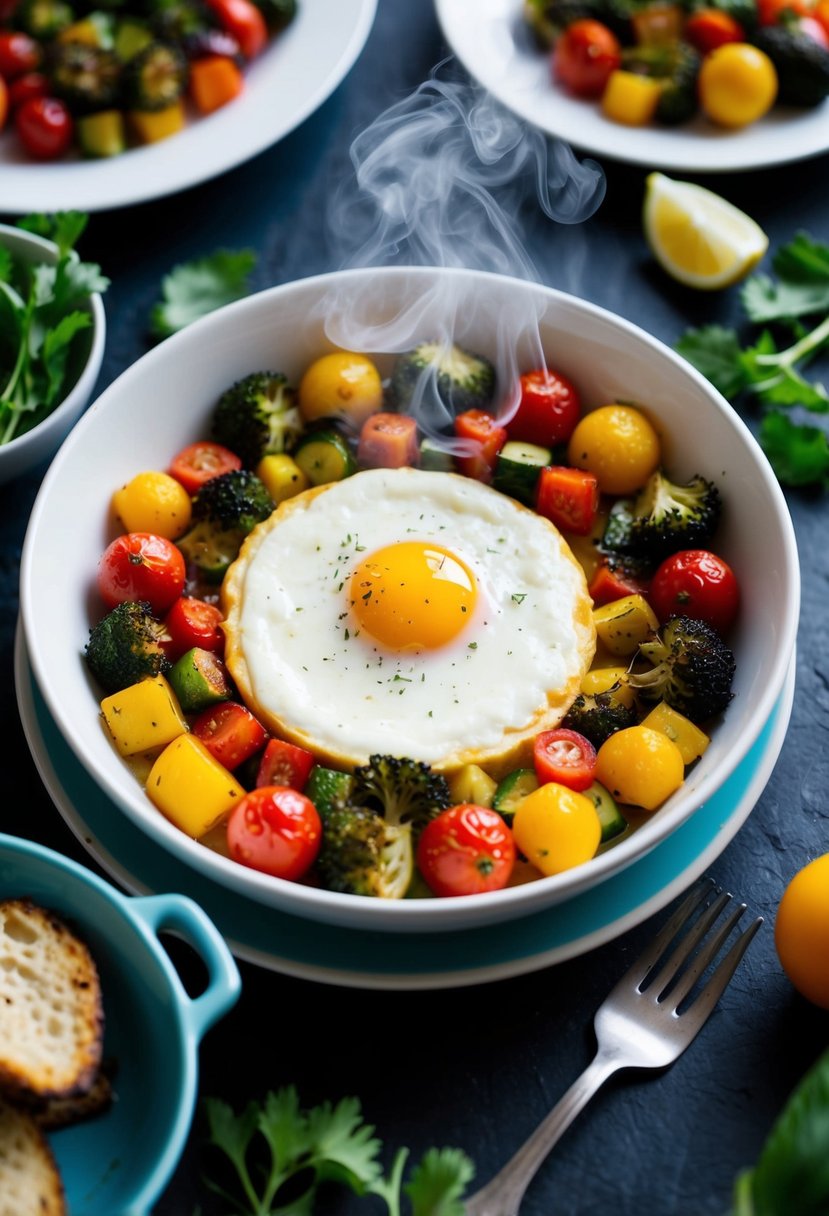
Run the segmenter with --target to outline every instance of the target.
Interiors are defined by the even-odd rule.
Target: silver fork
[[[465,1216],[517,1216],[525,1191],[553,1146],[604,1082],[616,1071],[627,1067],[662,1068],[674,1062],[696,1036],[709,1017],[763,920],[761,916],[741,932],[697,995],[684,1006],[707,967],[712,963],[747,907],[737,905],[708,939],[704,940],[732,897],[718,889],[708,877],[696,884],[645,951],[620,980],[596,1012],[594,1022],[598,1048],[593,1060],[512,1158],[484,1187],[465,1200]]]

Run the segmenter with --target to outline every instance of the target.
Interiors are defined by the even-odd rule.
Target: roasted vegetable
[[[673,482],[662,470],[657,470],[649,479],[637,497],[632,500],[621,500],[615,504],[602,538],[602,549],[628,554],[648,563],[656,564],[668,555],[681,549],[707,547],[719,521],[722,506],[720,494],[714,483],[698,475],[684,485]]]
[[[654,639],[640,645],[638,655],[652,665],[647,670],[630,672],[627,680],[642,699],[650,701],[662,700],[697,725],[724,711],[733,697],[732,686],[736,666],[733,653],[715,630],[705,622],[687,617],[672,617],[660,630]]]
[[[73,114],[85,114],[114,108],[119,99],[123,66],[114,51],[82,42],[56,41],[49,44],[46,66],[53,94],[65,102]]]
[[[150,605],[143,601],[125,601],[115,607],[91,629],[85,651],[85,655],[90,671],[104,690],[110,693],[117,692],[147,677],[167,673],[171,666],[161,643],[168,637],[164,625],[153,616]]]
[[[188,78],[188,62],[182,51],[171,43],[154,41],[136,53],[125,66],[123,74],[123,91],[125,103],[130,110],[153,113],[167,109],[182,98],[186,90]]]
[[[449,419],[462,412],[472,409],[486,410],[492,404],[495,388],[495,373],[493,365],[485,358],[465,350],[458,345],[428,341],[397,357],[391,378],[390,391],[394,407],[403,412],[408,411],[415,401],[424,400],[428,405],[441,407]]]
[[[186,559],[202,577],[211,582],[221,581],[228,568],[237,555],[245,536],[274,509],[274,503],[262,481],[251,470],[231,470],[208,480],[193,498],[192,527],[176,543]]]
[[[289,386],[285,376],[278,372],[264,371],[248,375],[224,391],[220,397],[212,417],[212,438],[237,454],[247,467],[254,468],[264,456],[291,450],[302,431],[302,420],[298,409],[296,390]]]
[[[321,879],[326,889],[344,893],[389,899],[404,898],[413,877],[413,856],[410,827],[394,827],[375,812],[366,808],[345,806],[331,811],[324,819],[322,841],[316,864]]]
[[[606,691],[594,694],[579,693],[562,721],[562,727],[574,730],[583,735],[598,749],[604,741],[617,731],[632,725],[637,721],[636,710],[617,697],[614,687]]]
[[[661,88],[654,115],[656,120],[664,124],[675,125],[690,120],[698,110],[697,83],[701,61],[699,53],[687,43],[678,40],[670,43],[638,46],[623,50],[623,66],[626,70],[659,80]]]
[[[811,107],[821,104],[829,94],[829,52],[809,35],[798,29],[795,23],[762,26],[752,37],[752,42],[768,56],[777,72],[778,82],[778,101],[789,105]]]

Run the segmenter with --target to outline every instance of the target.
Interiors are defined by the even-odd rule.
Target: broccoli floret
[[[119,98],[121,85],[122,64],[112,50],[80,42],[61,42],[56,40],[49,44],[45,64],[52,93],[65,102],[73,114],[79,115],[115,106]]]
[[[188,532],[176,542],[187,562],[193,565],[203,577],[212,582],[220,581],[238,553],[245,536],[260,522],[268,517],[274,509],[274,502],[262,481],[248,469],[230,471],[210,479],[194,495],[192,507],[192,525]]]
[[[594,694],[579,693],[575,699],[562,722],[563,727],[574,730],[586,737],[597,749],[615,732],[635,724],[637,717],[635,709],[625,704],[614,695],[615,686],[605,691]]]
[[[116,692],[146,677],[167,673],[172,666],[161,645],[167,636],[165,626],[153,616],[150,604],[144,601],[127,601],[116,606],[102,620],[92,627],[85,651],[85,656],[91,672],[101,686],[109,693]]]
[[[451,421],[456,414],[475,408],[486,409],[492,404],[495,390],[495,369],[487,359],[457,346],[434,341],[426,341],[396,359],[390,383],[390,394],[394,407],[402,412],[408,411],[416,397],[422,395],[428,405],[442,406],[447,416],[440,421]]]
[[[255,372],[235,383],[221,395],[214,412],[212,422],[212,436],[214,440],[235,452],[247,467],[254,468],[265,455],[282,453],[291,449],[303,430],[296,390],[288,385],[284,375],[274,372]]]
[[[672,482],[662,470],[656,470],[634,500],[622,500],[624,509],[614,510],[616,530],[612,536],[606,530],[602,545],[656,565],[665,557],[681,549],[706,547],[714,534],[721,514],[721,499],[717,486],[697,474],[685,486]]]
[[[450,805],[449,787],[445,778],[431,769],[427,764],[407,758],[377,755],[371,755],[368,764],[354,768],[354,783],[348,798],[348,804],[353,807],[361,806],[373,811],[394,826],[409,825],[417,833],[442,810]]]
[[[701,64],[701,55],[689,44],[679,41],[674,41],[663,45],[644,45],[626,49],[623,53],[623,67],[632,72],[659,80],[662,87],[655,113],[656,120],[666,124],[675,125],[690,120],[698,111],[697,81]]]
[[[658,632],[655,639],[640,644],[638,654],[652,665],[649,670],[629,673],[628,681],[642,698],[649,701],[662,700],[695,723],[699,724],[722,712],[733,698],[732,685],[736,665],[733,653],[712,626],[701,620],[678,616],[670,619]]]
[[[327,889],[343,893],[389,899],[404,898],[413,874],[412,830],[409,826],[397,827],[386,822],[379,814],[365,807],[346,807],[334,809],[324,817],[322,842],[316,864],[321,881]]]

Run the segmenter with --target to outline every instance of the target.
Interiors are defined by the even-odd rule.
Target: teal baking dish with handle
[[[48,1135],[63,1180],[71,1216],[148,1216],[174,1171],[189,1134],[198,1093],[198,1052],[203,1035],[237,1002],[242,984],[234,959],[216,927],[196,902],[182,895],[127,896],[89,870],[45,846],[0,833],[0,898],[27,898],[54,911],[88,944],[100,972],[105,1018],[104,1058],[114,1065],[114,1101],[107,1113]],[[161,938],[166,932],[184,940],[202,961],[206,975],[201,992],[190,995]]]

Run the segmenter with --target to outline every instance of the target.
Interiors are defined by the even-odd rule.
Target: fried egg
[[[534,734],[558,724],[575,696],[595,651],[595,632],[584,573],[557,529],[543,517],[478,481],[454,474],[405,468],[368,470],[285,501],[248,536],[223,585],[227,664],[245,701],[271,732],[311,749],[321,762],[349,768],[377,753],[412,757],[447,772],[471,762],[497,776],[530,759]]]

